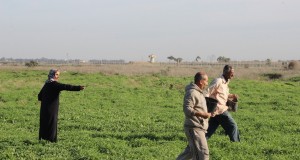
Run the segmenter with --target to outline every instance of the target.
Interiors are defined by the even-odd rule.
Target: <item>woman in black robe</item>
[[[41,101],[40,118],[39,139],[40,140],[42,139],[47,140],[51,142],[57,142],[57,125],[58,117],[59,101],[59,97],[60,91],[66,90],[69,91],[79,91],[84,89],[86,87],[82,86],[75,86],[67,84],[63,84],[58,82],[60,72],[57,70],[51,69],[49,72],[48,78],[38,95],[38,100]]]

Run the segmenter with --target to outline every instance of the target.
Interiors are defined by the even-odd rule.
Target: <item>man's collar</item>
[[[225,84],[230,82],[230,80],[229,78],[227,82],[225,78],[222,74],[221,76],[222,82]]]

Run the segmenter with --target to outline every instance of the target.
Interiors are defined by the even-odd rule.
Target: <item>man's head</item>
[[[231,79],[232,79],[234,75],[234,71],[233,67],[229,65],[225,65],[223,69],[223,75],[226,80]]]
[[[200,89],[204,89],[208,84],[208,77],[206,73],[204,72],[197,72],[194,77],[194,82]]]

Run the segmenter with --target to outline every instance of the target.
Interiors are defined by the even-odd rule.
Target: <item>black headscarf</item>
[[[48,78],[45,83],[49,83],[57,80],[54,79],[56,72],[59,70],[55,69],[50,69],[48,76]]]

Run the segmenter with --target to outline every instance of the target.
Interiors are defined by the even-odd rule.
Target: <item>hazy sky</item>
[[[203,61],[222,56],[228,57],[232,60],[285,60],[300,59],[300,0],[0,0],[0,57],[13,58],[36,58],[77,59],[98,59],[136,61],[148,61],[148,55],[153,54],[157,55],[157,61],[168,61],[167,57],[171,56],[183,58],[184,61],[193,61],[199,55]]]

